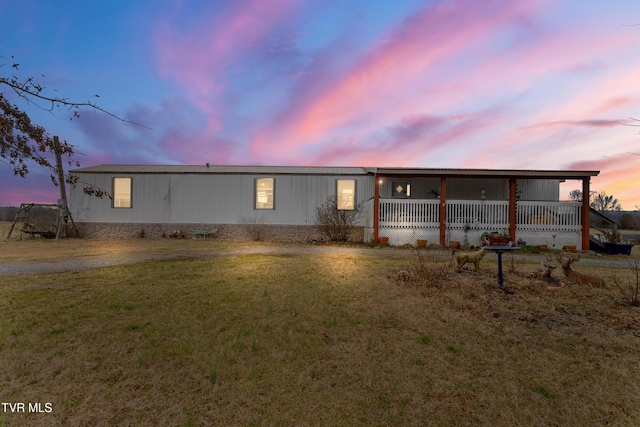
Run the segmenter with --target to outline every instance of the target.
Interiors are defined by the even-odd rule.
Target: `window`
[[[274,209],[274,186],[275,182],[274,178],[259,178],[255,180],[255,209]]]
[[[132,184],[132,178],[114,178],[113,183],[113,208],[131,208],[132,206],[131,194]]]
[[[355,180],[337,180],[337,210],[355,210]]]
[[[391,183],[392,193],[392,198],[410,198],[411,194],[411,184],[407,181],[395,181]]]

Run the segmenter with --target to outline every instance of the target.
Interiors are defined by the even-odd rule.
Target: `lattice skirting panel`
[[[580,233],[574,232],[555,233],[541,232],[524,232],[524,231],[516,234],[517,239],[522,239],[528,245],[547,245],[548,249],[557,249],[561,250],[564,246],[576,246],[577,250],[582,250],[582,238]]]
[[[408,244],[413,245],[417,245],[417,240],[427,240],[427,244],[439,244],[439,229],[407,229],[379,228],[379,237],[385,237],[389,239],[389,245],[396,246],[400,246]]]
[[[562,232],[555,233],[531,231],[524,231],[516,233],[516,240],[521,239],[528,245],[547,245],[549,249],[561,249],[567,245],[577,246],[577,250],[582,250],[581,245],[581,237],[580,233],[574,232]],[[418,239],[424,239],[428,241],[428,244],[439,244],[439,229],[409,229],[387,228],[379,228],[379,237],[385,237],[389,239],[389,245],[396,246],[400,246],[408,244],[412,245],[416,245]],[[445,234],[445,243],[448,247],[450,241],[458,241],[463,245],[476,246],[481,246],[481,238],[482,232],[475,230],[448,229]],[[373,229],[369,228],[365,230],[365,241],[369,242],[373,242]]]

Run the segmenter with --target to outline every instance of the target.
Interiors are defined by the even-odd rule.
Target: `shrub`
[[[264,240],[266,233],[267,228],[265,224],[265,220],[263,216],[259,218],[253,217],[240,217],[239,222],[244,225],[246,233],[250,236],[252,240],[256,241],[260,241]]]
[[[331,241],[344,242],[348,241],[352,233],[356,228],[362,215],[363,207],[362,203],[356,205],[353,210],[338,210],[337,205],[337,200],[336,196],[330,196],[321,206],[317,206],[315,210],[315,226],[319,233]]]
[[[444,253],[439,251],[432,251],[416,249],[412,249],[414,262],[406,269],[400,270],[397,274],[397,280],[416,286],[433,287],[439,288],[443,286],[452,271],[452,259],[446,259]]]
[[[621,234],[615,227],[607,226],[603,227],[602,231],[606,242],[613,243],[620,243],[622,239],[621,238]]]
[[[622,283],[617,277],[614,278],[614,282],[623,297],[623,303],[630,306],[640,306],[640,256],[629,260],[628,270],[632,273],[632,279],[628,280],[626,284]]]

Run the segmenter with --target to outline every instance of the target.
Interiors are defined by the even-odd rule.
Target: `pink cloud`
[[[524,127],[523,129],[532,129],[536,128],[549,129],[556,129],[560,127],[570,127],[574,126],[583,127],[608,128],[618,126],[621,124],[621,120],[592,119],[587,119],[585,120],[568,120],[556,121],[550,122],[538,123],[534,125]]]
[[[394,105],[404,108],[413,102],[418,109],[422,102],[415,100],[423,90],[426,99],[431,89],[428,77],[430,73],[438,73],[437,67],[460,51],[475,43],[478,38],[485,38],[525,13],[529,8],[534,9],[541,3],[530,2],[525,6],[511,2],[496,2],[488,3],[465,1],[457,1],[426,8],[408,20],[389,36],[386,43],[378,45],[367,55],[343,73],[324,83],[323,91],[312,98],[301,97],[303,102],[296,103],[276,120],[261,130],[253,141],[254,156],[266,155],[273,150],[272,140],[278,140],[278,146],[281,151],[296,149],[301,144],[308,144],[320,141],[329,133],[353,126],[355,120],[360,127],[387,121],[394,116]],[[439,109],[445,109],[456,100],[444,98],[439,100]]]
[[[618,110],[633,108],[640,100],[638,97],[620,96],[609,98],[605,98],[601,100],[597,108],[604,113],[611,111],[620,111]]]
[[[490,115],[473,115],[464,120],[452,120],[427,116],[421,117],[412,116],[402,121],[402,125],[390,128],[386,134],[376,139],[363,134],[356,137],[324,144],[314,154],[314,160],[316,164],[351,164],[367,166],[420,166],[425,167],[446,166],[444,156],[462,157],[467,150],[463,141],[467,140],[490,125],[497,118]]]
[[[222,135],[224,126],[229,126],[230,105],[237,107],[244,99],[234,92],[236,74],[246,72],[251,65],[242,62],[247,59],[254,60],[260,55],[270,55],[273,62],[288,48],[287,42],[269,42],[271,35],[279,31],[281,26],[295,15],[301,5],[293,0],[279,0],[268,2],[257,0],[248,0],[228,3],[224,8],[213,6],[211,10],[204,10],[188,29],[181,28],[175,11],[169,12],[155,33],[156,60],[158,71],[163,77],[173,81],[186,91],[190,102],[199,110],[197,114],[205,119],[197,128],[192,126],[175,126],[161,138],[160,145],[176,153],[180,153],[175,160],[179,162],[201,163],[203,158],[213,163],[247,162],[246,158],[238,157],[244,146],[233,139],[243,137],[235,132],[232,137]],[[250,85],[243,81],[242,90],[249,91]],[[190,147],[189,151],[182,149],[187,140]]]
[[[619,154],[614,156],[604,156],[597,159],[572,162],[565,165],[568,170],[607,170],[614,171],[617,169],[625,169],[639,159],[633,159],[632,156]],[[613,172],[610,176],[614,176]]]
[[[239,60],[257,43],[263,39],[298,6],[294,0],[279,0],[268,2],[257,0],[230,2],[227,8],[219,8],[209,11],[203,11],[196,24],[187,30],[179,29],[177,23],[173,21],[173,14],[168,15],[159,26],[155,36],[156,60],[158,71],[162,77],[172,80],[187,90],[191,100],[209,119],[208,128],[214,132],[220,129],[222,112],[218,103]]]

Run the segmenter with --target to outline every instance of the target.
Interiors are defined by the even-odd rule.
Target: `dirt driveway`
[[[318,254],[332,254],[337,255],[360,254],[372,256],[411,256],[411,251],[407,249],[387,248],[374,248],[361,246],[315,245],[289,244],[274,244],[259,242],[244,243],[226,242],[220,247],[207,244],[194,243],[193,247],[188,241],[186,245],[178,244],[173,248],[164,247],[159,249],[150,244],[147,249],[136,244],[133,250],[120,251],[116,254],[108,246],[102,250],[81,254],[53,256],[49,253],[39,250],[33,252],[19,261],[5,260],[0,257],[0,275],[18,275],[55,273],[134,264],[156,260],[207,259],[225,256]],[[15,242],[8,242],[4,245],[10,245]]]
[[[169,239],[142,239],[133,241],[75,241],[71,240],[59,242],[46,241],[34,242],[3,242],[0,246],[0,275],[18,275],[56,273],[134,264],[156,260],[205,259],[228,256],[318,254],[329,255],[344,255],[355,254],[376,257],[406,257],[410,259],[415,256],[415,252],[407,248],[381,248],[362,246],[357,246],[266,243],[262,242],[222,242],[218,241],[198,242],[187,241],[173,242]],[[583,255],[579,264],[594,266],[627,268],[630,258],[622,256],[618,258]],[[525,254],[512,256],[517,260],[527,261],[536,263],[544,259],[542,255]],[[450,256],[449,251],[435,251],[443,258]],[[485,260],[496,261],[496,254],[487,254]]]

